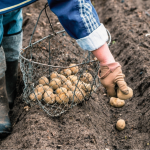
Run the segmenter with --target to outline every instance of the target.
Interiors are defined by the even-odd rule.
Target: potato
[[[72,86],[72,84],[70,80],[67,80],[63,85],[63,87],[67,89],[68,90],[70,90]]]
[[[44,89],[42,84],[40,84],[36,86],[34,90],[36,93],[39,92],[43,94],[44,93]]]
[[[67,79],[71,81],[73,85],[74,84],[76,83],[74,82],[78,80],[77,76],[73,75],[70,75]]]
[[[30,100],[35,101],[36,100],[35,93],[31,93],[29,96]]]
[[[86,83],[89,83],[93,81],[93,78],[91,74],[89,73],[83,73],[81,80],[82,81]]]
[[[38,100],[41,100],[42,98],[42,93],[38,92],[37,94],[36,92],[36,96]]]
[[[43,87],[43,85],[42,84],[38,84],[36,87],[36,88]]]
[[[124,129],[125,127],[125,121],[123,119],[119,119],[121,120],[118,120],[116,124],[116,128],[120,131]]]
[[[118,87],[117,91],[117,97],[123,100],[125,100],[131,98],[133,95],[133,90],[129,87],[128,86],[129,92],[129,94],[127,95],[123,94]]]
[[[83,101],[84,97],[84,93],[79,92],[81,91],[77,91],[76,90],[75,95],[73,91],[68,91],[68,96],[69,94],[70,103],[72,101],[76,103],[79,103]],[[74,98],[73,100],[73,96],[74,94]],[[83,91],[82,90],[82,92],[83,92]]]
[[[61,88],[57,88],[56,93],[58,94],[63,93],[67,93],[67,89],[63,87],[59,87]]]
[[[73,93],[75,92],[69,91],[68,92],[70,102],[72,99],[73,101]]]
[[[43,98],[44,96],[44,101],[49,104],[54,104],[55,102],[56,95],[54,94],[50,91],[47,91],[45,92]]]
[[[79,90],[84,97],[86,96],[86,94],[84,90],[82,89]]]
[[[47,77],[44,76],[39,79],[39,84],[45,85],[49,84],[49,81]]]
[[[61,87],[61,80],[57,78],[53,78],[50,82],[49,86],[53,88],[55,90],[60,87]]]
[[[38,99],[39,100],[43,99],[42,98],[42,93],[38,92],[34,92],[36,93],[31,93],[29,96],[30,100],[35,101]]]
[[[62,80],[61,81],[61,83],[63,83],[67,81],[67,79],[64,75],[58,74],[58,79]]]
[[[70,69],[64,69],[59,73],[63,74],[61,75],[70,76],[72,72],[71,71]]]
[[[62,94],[57,94],[56,98],[56,102],[60,104],[65,103],[65,104],[69,102],[69,97],[68,93],[60,93]]]
[[[75,74],[79,72],[79,68],[77,67],[79,66],[75,66],[76,64],[70,64],[69,66],[70,68],[71,66],[70,70],[72,71],[72,74]],[[71,67],[72,65],[73,66],[74,66],[76,67]]]
[[[47,85],[46,85],[44,86],[43,87],[44,91],[51,91],[53,94],[53,89]]]
[[[70,90],[73,92],[76,90],[77,91],[79,91],[79,88],[75,86],[71,86]]]
[[[56,78],[58,77],[58,73],[55,71],[51,73],[50,76],[51,79]]]
[[[83,94],[79,91],[75,91],[74,100],[75,103],[79,103],[83,101],[84,98]]]
[[[83,82],[77,80],[73,83],[75,83],[75,87],[76,85],[79,89],[83,88],[84,85]]]
[[[82,89],[86,92],[90,92],[92,89],[90,84],[88,84],[84,83],[82,87]]]
[[[43,87],[44,91],[45,91],[50,88],[48,85],[44,85]]]
[[[121,107],[125,105],[125,101],[118,98],[112,97],[110,99],[110,105],[116,107]]]

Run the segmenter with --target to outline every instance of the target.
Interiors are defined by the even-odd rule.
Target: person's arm
[[[99,22],[99,18],[90,0],[48,0],[49,5],[51,10],[57,15],[60,22],[71,37],[75,38],[80,47],[85,50],[91,51],[100,62],[101,70],[99,74],[99,75],[101,82],[107,90],[108,94],[111,96],[116,96],[115,87],[116,83],[124,94],[128,94],[128,88],[126,83],[124,80],[124,76],[122,73],[120,64],[116,62],[113,56],[110,51],[108,46],[106,42],[108,40],[108,36],[105,28],[103,24]]]
[[[97,49],[103,45],[105,44],[108,39],[108,36],[105,28],[103,24],[101,22],[100,24],[99,18],[90,0],[48,0],[49,5],[51,10],[56,14],[60,22],[63,26],[69,35],[77,40],[77,42],[81,48],[85,50],[92,51]]]

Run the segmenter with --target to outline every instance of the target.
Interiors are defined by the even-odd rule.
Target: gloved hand
[[[120,89],[123,94],[127,95],[129,92],[128,87],[125,81],[124,80],[125,75],[122,73],[121,66],[118,62],[115,62],[110,64],[104,65],[100,65],[100,69],[98,75],[100,79],[101,84],[106,88],[107,92],[110,97],[116,97],[117,94],[115,90],[115,86],[117,85],[119,89]]]

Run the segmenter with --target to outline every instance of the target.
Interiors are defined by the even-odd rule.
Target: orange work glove
[[[101,84],[106,88],[107,92],[107,94],[111,97],[116,97],[117,93],[116,94],[115,86],[117,85],[119,89],[120,89],[123,94],[127,95],[129,92],[128,87],[125,81],[124,80],[125,75],[122,73],[121,66],[118,62],[115,62],[110,64],[104,65],[100,65],[100,69],[98,75],[100,79]]]

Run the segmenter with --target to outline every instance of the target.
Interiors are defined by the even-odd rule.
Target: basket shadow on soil
[[[13,131],[11,135],[0,141],[1,149],[34,148],[40,149],[44,148],[71,149],[103,149],[107,148],[114,149],[150,149],[150,92],[150,64],[149,60],[150,36],[145,36],[145,34],[150,33],[150,18],[144,12],[149,9],[150,1],[146,0],[127,0],[123,3],[119,0],[103,0],[101,1],[95,0],[94,4],[102,22],[104,23],[112,35],[112,41],[114,41],[110,48],[117,61],[119,61],[122,66],[123,72],[126,76],[126,80],[128,84],[134,91],[134,97],[128,100],[123,108],[114,108],[109,105],[109,98],[105,95],[105,91],[103,87],[100,87],[98,91],[86,102],[75,107],[68,112],[57,118],[49,118],[37,105],[33,107],[27,112],[24,109],[25,103],[21,101],[20,93],[22,92],[21,88],[23,85],[21,76],[19,76],[18,92],[18,96],[15,103],[15,106],[11,113],[11,119],[13,127]],[[45,1],[39,1],[29,6],[24,9],[24,46],[27,46],[27,38],[29,39],[32,27],[34,26],[39,12],[38,7],[43,5],[44,7]],[[48,29],[47,25],[45,25],[46,19],[44,18],[40,24],[39,28],[35,34],[35,40],[47,35]],[[115,128],[115,123],[120,117],[126,121],[126,126],[125,130],[118,132]],[[54,16],[51,20],[55,23],[54,28],[60,30],[60,26],[56,24],[59,21]],[[33,15],[31,16],[26,15],[26,12],[30,13]]]

